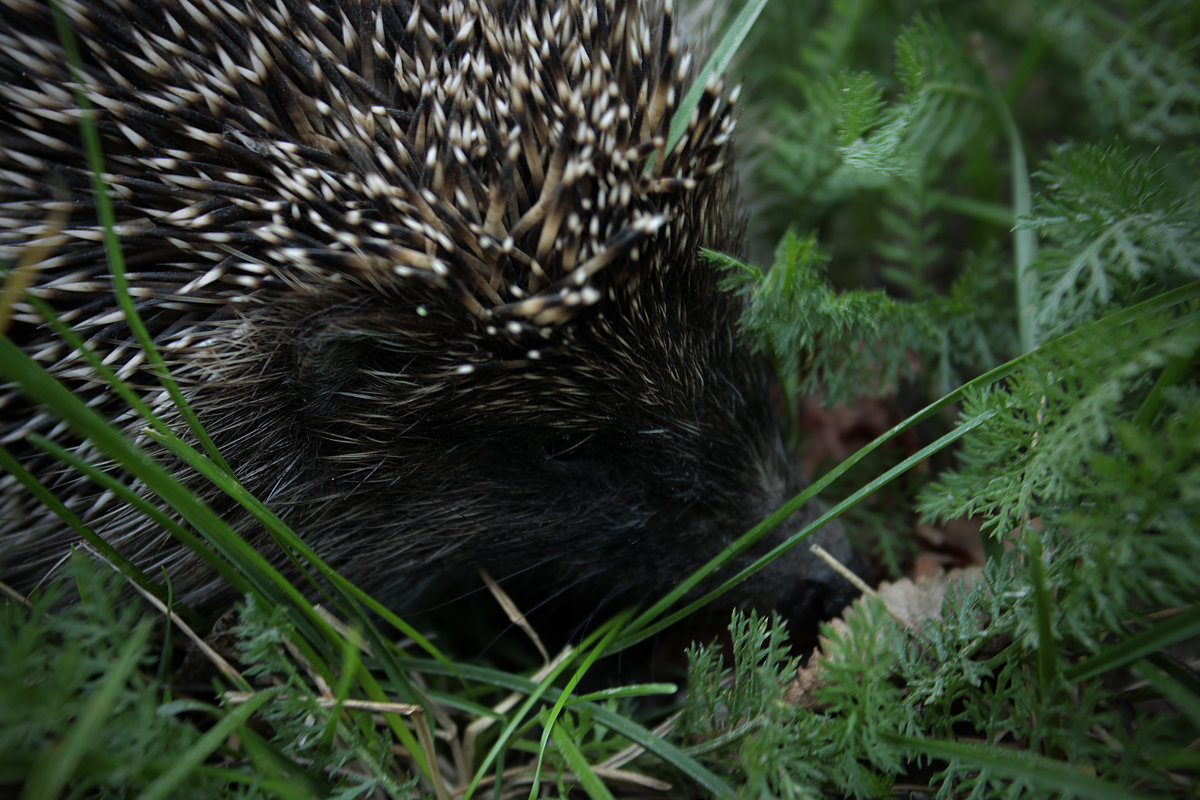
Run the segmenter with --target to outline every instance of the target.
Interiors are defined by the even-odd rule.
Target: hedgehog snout
[[[811,547],[818,545],[839,564],[855,574],[864,575],[865,568],[838,520],[826,523],[777,558],[735,591],[733,600],[739,607],[778,612],[792,621],[794,627],[805,627],[835,616],[859,594],[858,589],[837,570],[812,552]],[[754,463],[749,494],[753,499],[746,505],[742,531],[766,518],[806,488],[807,483],[801,475],[797,464],[787,454],[780,439],[773,437],[773,441],[760,452]],[[738,561],[738,567],[744,567],[804,528],[827,510],[819,500],[812,500],[781,523]]]

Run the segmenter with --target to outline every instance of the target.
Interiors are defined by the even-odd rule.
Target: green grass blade
[[[1033,306],[1037,299],[1037,275],[1033,267],[1038,255],[1038,243],[1035,231],[1021,222],[1031,216],[1033,194],[1029,168],[1021,133],[1009,105],[1004,96],[990,79],[984,78],[982,82],[993,110],[1002,125],[1009,148],[1009,164],[1012,199],[1012,216],[1016,223],[1013,228],[1013,256],[1018,328],[1021,352],[1030,353],[1042,342],[1037,319],[1038,309]]]
[[[103,230],[103,242],[114,286],[114,296],[132,333],[153,371],[194,434],[212,458],[227,472],[231,472],[170,374],[130,296],[123,256],[115,229],[116,221],[114,209],[103,179],[104,171],[103,155],[96,123],[87,112],[77,118],[89,167],[97,216]],[[82,77],[82,61],[70,22],[57,3],[51,3],[57,34],[62,44],[76,84],[75,95],[80,108],[86,112],[93,108],[85,93]]]
[[[1052,621],[1054,616],[1052,606],[1054,602],[1047,584],[1041,536],[1026,523],[1025,537],[1029,555],[1029,565],[1034,592],[1034,602],[1035,620],[1038,637],[1037,649],[1039,685],[1043,698],[1053,691],[1059,674],[1058,668],[1059,654]]]
[[[68,527],[98,551],[101,556],[139,586],[166,603],[168,598],[166,591],[89,527],[21,464],[8,450],[0,445],[0,469],[12,475],[22,487],[54,514]]]
[[[765,6],[767,0],[749,0],[727,27],[705,65],[700,69],[676,111],[669,129],[666,152],[670,152],[678,142],[687,128],[692,112],[696,108],[708,82],[714,76],[724,73]]]
[[[1179,642],[1200,634],[1200,606],[1193,606],[1155,625],[1103,650],[1066,671],[1066,677],[1073,681],[1088,680],[1108,671],[1131,663]]]
[[[651,683],[647,684],[633,684],[609,688],[581,695],[571,700],[571,703],[600,702],[610,699],[628,697],[670,696],[677,693],[679,688],[676,684],[668,683]]]
[[[149,489],[163,499],[206,536],[223,555],[229,557],[239,542],[243,548],[249,548],[221,519],[140,448],[129,441],[94,410],[77,397],[7,338],[0,338],[0,372],[15,383],[20,391],[33,401],[45,404],[79,436],[90,441],[119,466],[143,481]],[[227,565],[213,563],[213,567],[241,593],[249,592],[249,584]]]
[[[950,761],[1028,782],[1045,792],[1065,792],[1092,800],[1151,800],[1148,796],[1097,778],[1082,769],[1023,750],[1013,750],[991,745],[922,739],[886,733],[880,734],[888,741],[913,753]]]
[[[232,734],[243,726],[248,718],[260,707],[275,696],[275,690],[267,690],[251,697],[244,703],[230,711],[223,717],[184,753],[171,768],[154,780],[140,795],[139,800],[159,800],[170,797],[191,774],[199,766]]]
[[[622,628],[630,615],[627,610],[610,620],[607,631],[601,639],[580,662],[578,667],[563,689],[557,701],[545,717],[542,737],[539,745],[537,766],[530,794],[531,800],[537,798],[542,761],[548,742],[563,709],[571,699],[571,694],[586,673],[605,650],[607,646]]]
[[[219,558],[203,541],[196,537],[163,510],[109,473],[88,463],[69,450],[39,435],[30,435],[29,442],[105,490],[112,492],[118,500],[132,510],[142,515],[202,556],[216,569],[220,568]],[[94,534],[90,537],[83,535],[89,543],[102,549],[106,556],[117,552],[101,538]]]
[[[508,722],[489,751],[480,763],[472,780],[464,793],[464,798],[471,797],[479,784],[515,736],[518,730],[531,716],[532,709],[542,696],[551,690],[556,679],[577,660],[579,652],[589,652],[597,639],[607,640],[618,627],[622,615],[609,621],[592,632],[574,651],[571,655],[552,667],[542,679],[528,691],[526,700],[510,715]]]
[[[734,797],[737,793],[731,785],[701,764],[692,756],[631,720],[601,706],[592,706],[591,713],[596,720],[618,734],[643,747],[684,774],[697,786],[708,792],[711,797],[723,798]]]
[[[613,800],[613,796],[595,773],[569,734],[558,725],[548,725],[547,730],[553,738],[555,745],[564,758],[579,781],[581,787],[591,800]],[[537,796],[531,793],[531,797]]]
[[[1133,669],[1141,677],[1148,681],[1164,698],[1175,706],[1185,716],[1196,730],[1200,730],[1200,677],[1162,655],[1153,655],[1136,665]]]

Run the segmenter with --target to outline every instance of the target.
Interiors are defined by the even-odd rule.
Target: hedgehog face
[[[673,290],[635,317],[626,298],[584,309],[549,337],[538,335],[536,355],[527,341],[499,336],[493,323],[481,323],[456,305],[435,306],[435,298],[352,298],[319,310],[276,302],[236,324],[236,332],[210,339],[217,351],[196,362],[213,372],[197,381],[196,401],[243,480],[348,576],[402,609],[428,584],[460,586],[474,580],[474,567],[551,592],[577,584],[576,593],[612,602],[646,599],[701,565],[799,489],[780,442],[764,366],[735,341],[736,299],[711,287],[698,297]],[[823,576],[810,560],[785,558],[746,590],[744,599],[793,611],[797,591],[806,596]],[[255,363],[254,380],[238,381],[223,368]],[[272,431],[276,446],[263,448],[261,431]],[[289,458],[286,480],[280,481],[280,455]],[[704,324],[679,325],[682,314]]]
[[[734,97],[712,82],[675,138],[669,132],[692,67],[673,37],[671,10],[657,0],[536,0],[495,3],[173,1],[136,7],[114,0],[61,2],[82,43],[82,90],[93,110],[80,108],[47,5],[1,0],[9,29],[0,34],[0,258],[15,260],[34,240],[51,252],[33,291],[53,303],[89,344],[138,379],[141,361],[113,301],[76,120],[85,114],[97,120],[120,234],[139,311],[238,477],[348,576],[401,602],[427,577],[460,572],[478,564],[509,574],[552,561],[576,583],[591,579],[618,596],[642,597],[685,574],[774,507],[794,488],[771,413],[763,368],[734,342],[739,305],[716,289],[714,273],[697,259],[699,249],[737,250],[743,232],[728,161]],[[221,589],[184,554],[162,547],[161,533],[79,480],[65,488],[66,498],[149,566],[177,567],[175,589],[193,602],[219,603]],[[17,333],[29,349],[135,435],[141,423],[117,412],[101,385],[82,374],[82,360],[45,334],[32,307],[17,305]],[[9,559],[35,578],[59,557],[52,520],[27,508],[10,480],[4,500],[21,530],[0,529]],[[807,561],[797,558],[761,587],[769,605],[810,574]],[[22,420],[0,430],[10,441],[55,424],[27,408]],[[62,207],[73,214],[61,230],[44,221]],[[234,520],[252,541],[264,539],[250,520]],[[198,483],[196,490],[218,505],[220,494]],[[33,471],[52,468],[29,451]]]

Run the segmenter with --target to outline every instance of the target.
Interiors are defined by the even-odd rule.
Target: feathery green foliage
[[[195,718],[221,717],[221,712],[204,704],[174,702],[154,667],[164,657],[162,632],[144,620],[139,622],[143,610],[138,604],[117,601],[118,582],[110,570],[77,556],[73,571],[81,604],[49,614],[55,600],[66,590],[60,586],[38,597],[28,609],[10,601],[4,604],[0,638],[0,767],[0,788],[7,794],[25,784],[19,796],[30,799],[69,796],[135,797],[160,782],[176,763],[201,749],[199,762],[213,755],[213,748],[205,749]],[[215,764],[192,771],[185,782],[173,781],[171,797],[205,798],[216,796],[265,797],[250,771]]]
[[[1192,796],[1200,786],[1200,761],[1190,751],[1200,732],[1200,679],[1176,649],[1200,636],[1200,373],[1200,212],[1200,165],[1193,141],[1200,118],[1200,11],[1194,3],[1050,2],[1024,8],[986,2],[906,17],[912,5],[834,1],[811,31],[765,26],[752,50],[776,71],[751,76],[776,90],[757,123],[777,133],[756,177],[773,204],[754,221],[809,233],[784,232],[771,272],[722,262],[750,301],[743,327],[775,363],[786,388],[848,403],[907,382],[907,391],[930,402],[1007,358],[1024,354],[1011,368],[970,386],[960,401],[961,420],[973,428],[910,501],[928,525],[955,518],[977,519],[990,543],[979,579],[952,590],[933,619],[898,622],[869,599],[827,634],[812,673],[821,677],[802,709],[749,700],[740,682],[756,657],[785,666],[774,636],[734,619],[735,678],[708,648],[692,651],[694,689],[684,717],[684,733],[730,744],[706,754],[755,797],[881,796],[903,781],[943,798]],[[778,50],[788,35],[798,54],[781,86]],[[778,699],[795,671],[778,668],[765,695]],[[749,757],[759,730],[771,730],[769,747]],[[879,36],[894,31],[890,64]]]
[[[1037,177],[1044,190],[1038,195],[1034,216],[1019,223],[1037,232],[1044,244],[1036,266],[1040,292],[1039,325],[1046,335],[1062,332],[1122,304],[1132,302],[1200,277],[1200,201],[1196,194],[1195,177],[1200,169],[1200,150],[1192,149],[1177,153],[1139,152],[1129,145],[1068,142],[1056,147],[1042,165]]]

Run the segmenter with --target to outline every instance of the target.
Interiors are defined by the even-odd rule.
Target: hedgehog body
[[[733,99],[712,83],[675,146],[667,151],[668,130],[691,68],[672,31],[671,11],[656,0],[490,0],[314,2],[307,0],[59,0],[80,42],[83,68],[75,87],[46,2],[0,0],[0,259],[13,262],[36,243],[46,254],[33,290],[164,413],[171,414],[114,302],[77,120],[95,119],[134,300],[191,403],[241,481],[346,576],[400,608],[425,586],[460,580],[475,566],[547,587],[624,600],[655,595],[713,555],[799,488],[778,436],[765,368],[736,341],[739,301],[716,288],[717,274],[697,259],[700,248],[735,251],[743,233],[728,159]],[[204,606],[228,601],[227,588],[150,522],[23,443],[33,431],[72,442],[62,425],[9,392],[0,396],[0,436],[89,525],[143,567],[165,568],[179,597]],[[2,478],[0,573],[24,589],[53,570],[72,539],[9,478]],[[79,355],[47,332],[30,304],[17,304],[12,336],[92,405],[136,435],[143,422],[116,407]],[[746,592],[784,610],[819,587],[821,572],[806,556],[781,559]],[[266,553],[274,545],[216,491],[197,481],[192,487]]]

